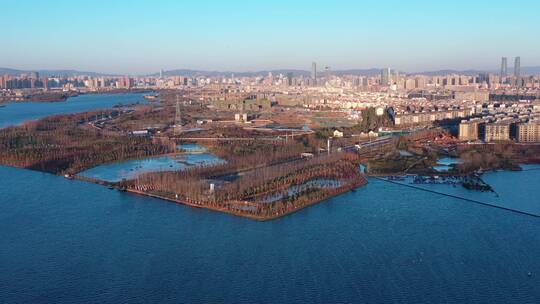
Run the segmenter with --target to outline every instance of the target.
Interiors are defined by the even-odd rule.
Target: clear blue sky
[[[507,1],[489,0],[364,1],[244,0],[212,1],[208,0],[170,1],[162,0],[130,1],[112,0],[50,0],[0,0],[0,17],[3,29],[0,39],[0,66],[23,69],[74,69],[115,73],[134,74],[181,68],[242,71],[283,68],[309,69],[312,60],[336,69],[382,67],[387,66],[410,72],[448,68],[463,69],[497,69],[501,56],[507,56],[511,65],[514,56],[521,55],[522,66],[540,65],[540,0]]]

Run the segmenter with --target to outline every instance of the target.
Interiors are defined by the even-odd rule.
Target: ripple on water
[[[180,303],[390,303],[540,303],[540,222],[536,219],[375,180],[354,192],[338,196],[275,221],[257,222],[207,210],[190,208],[155,199],[109,190],[100,186],[32,171],[0,167],[0,299],[7,303],[97,303],[141,302]]]

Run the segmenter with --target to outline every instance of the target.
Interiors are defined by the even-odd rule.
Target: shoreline
[[[119,89],[121,90],[99,91],[84,92],[73,91],[63,92],[59,91],[59,92],[52,91],[47,93],[59,96],[57,98],[43,99],[38,98],[45,95],[46,97],[47,92],[43,92],[35,95],[29,98],[19,99],[21,97],[13,97],[17,99],[9,99],[0,97],[0,105],[5,105],[13,103],[59,103],[66,102],[70,98],[85,95],[102,95],[131,94],[142,94],[147,93],[154,92],[154,90],[148,89],[135,89],[131,90]]]
[[[2,166],[54,175],[60,177],[70,180],[75,180],[94,184],[122,192],[159,199],[166,201],[171,202],[189,207],[204,209],[219,212],[249,219],[261,222],[273,220],[292,214],[301,210],[337,196],[353,191],[368,184],[367,175],[363,174],[361,179],[347,186],[345,186],[334,193],[330,193],[320,200],[314,200],[309,202],[304,205],[295,208],[282,213],[275,214],[270,216],[259,216],[247,213],[237,212],[222,208],[205,205],[201,205],[182,200],[169,197],[162,195],[141,191],[134,189],[122,189],[118,186],[118,182],[113,182],[77,175],[63,176],[49,172],[14,166],[6,165],[2,164]],[[236,201],[234,202],[249,204],[247,201]]]
[[[405,176],[417,176],[430,177],[434,176],[457,177],[464,177],[469,176],[474,174],[478,174],[483,175],[481,174],[496,172],[501,171],[514,172],[518,172],[523,171],[522,165],[540,165],[540,162],[521,162],[516,166],[519,166],[520,170],[514,170],[507,168],[498,168],[482,169],[480,173],[478,170],[469,172],[459,172],[443,171],[429,174],[411,173],[400,172],[388,173],[365,173],[366,176],[371,177],[377,178],[382,177]]]
[[[201,205],[160,195],[132,189],[127,189],[123,191],[126,192],[142,196],[146,196],[163,200],[186,206],[220,212],[261,222],[278,219],[294,213],[311,206],[317,204],[334,197],[353,191],[358,188],[365,186],[368,182],[367,178],[363,177],[363,180],[353,185],[335,193],[331,193],[320,200],[314,200],[306,204],[287,211],[286,212],[268,216],[258,216],[229,210],[221,208],[204,205]],[[237,202],[242,203],[242,200]]]
[[[373,176],[372,178],[376,179],[380,181],[386,182],[397,185],[407,187],[418,190],[431,193],[449,197],[457,199],[474,203],[480,205],[494,208],[519,214],[533,217],[540,218],[540,215],[528,212],[510,208],[498,205],[492,203],[488,203],[472,199],[438,191],[420,187],[414,185],[403,183],[398,182],[382,178],[383,177],[377,177]]]

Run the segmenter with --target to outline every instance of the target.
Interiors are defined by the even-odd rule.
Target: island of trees
[[[349,153],[338,153],[305,159],[291,160],[242,170],[250,161],[246,163],[233,162],[211,167],[196,167],[181,171],[169,172],[157,172],[144,174],[135,179],[119,183],[122,189],[133,192],[157,197],[193,206],[211,209],[247,217],[258,220],[266,220],[276,218],[290,213],[333,196],[364,185],[367,181],[358,169],[359,161],[357,155]]]
[[[359,170],[360,160],[358,154],[338,150],[326,151],[327,138],[313,132],[300,132],[302,136],[289,136],[288,131],[248,128],[235,125],[218,126],[176,136],[170,124],[162,124],[159,131],[141,135],[136,132],[145,126],[160,126],[160,122],[173,120],[174,112],[168,107],[140,105],[107,110],[53,116],[11,127],[0,129],[0,164],[36,170],[99,183],[122,190],[169,200],[193,206],[211,209],[260,220],[277,218],[336,195],[364,185],[367,181]],[[102,164],[140,158],[181,153],[177,145],[191,136],[218,139],[203,143],[209,151],[225,161],[213,165],[188,167],[177,171],[147,173],[130,180],[123,180],[117,183],[87,179],[77,174],[83,171]],[[200,113],[200,107],[186,107],[184,119],[195,119]]]
[[[0,163],[6,165],[47,172],[55,174],[70,175],[101,164],[133,158],[138,158],[175,152],[175,143],[164,139],[154,139],[146,137],[134,136],[123,133],[103,130],[98,126],[98,122],[122,115],[121,111],[105,111],[53,116],[39,120],[28,122],[22,125],[0,129]]]

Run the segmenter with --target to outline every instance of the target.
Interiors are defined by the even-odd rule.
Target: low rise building
[[[489,101],[489,91],[456,91],[454,94],[454,99],[457,100],[465,100],[486,102]]]
[[[335,137],[343,137],[344,135],[344,133],[338,130],[334,130],[333,135]]]

